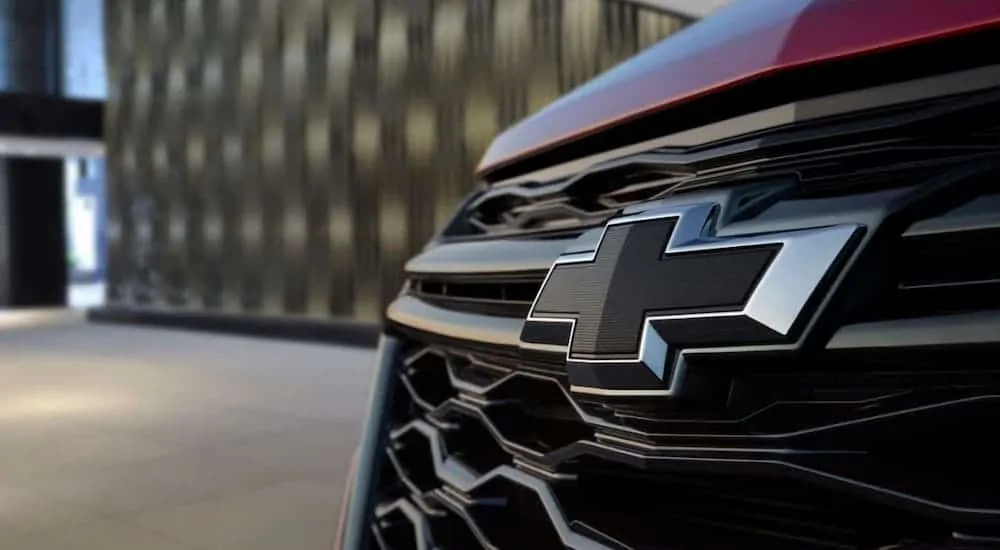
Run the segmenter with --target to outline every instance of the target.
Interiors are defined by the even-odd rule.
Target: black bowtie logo
[[[574,391],[612,395],[671,395],[681,374],[668,366],[670,352],[676,349],[773,342],[787,339],[807,304],[858,228],[846,225],[757,236],[720,239],[711,237],[714,204],[699,204],[620,218],[609,222],[594,252],[564,255],[555,262],[543,284],[522,329],[521,346],[528,350],[564,353]]]

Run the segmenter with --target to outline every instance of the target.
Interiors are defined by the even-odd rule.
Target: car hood
[[[499,135],[485,153],[478,170],[481,175],[542,152],[688,100],[764,76],[802,66],[972,31],[1000,24],[1000,2],[972,0],[743,0],[718,12],[659,43],[577,89]]]

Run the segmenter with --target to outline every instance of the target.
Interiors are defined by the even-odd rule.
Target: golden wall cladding
[[[400,287],[402,264],[440,227],[473,184],[472,170],[495,133],[685,24],[677,17],[615,0],[108,0],[108,47],[112,85],[107,112],[110,220],[109,298],[113,304],[140,307],[203,309],[237,313],[350,317],[373,322]]]

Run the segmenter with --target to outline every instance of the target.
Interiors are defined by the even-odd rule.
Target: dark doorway
[[[63,160],[59,159],[8,158],[0,161],[0,236],[3,240],[0,253],[0,305],[11,307],[63,307],[66,303],[66,295],[68,266],[64,205]]]

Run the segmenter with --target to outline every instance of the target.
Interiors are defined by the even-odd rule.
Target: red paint
[[[743,0],[671,37],[576,90],[499,135],[485,153],[477,171],[485,173],[522,158],[691,99],[759,77],[815,63],[862,54],[1000,25],[1000,0]]]

